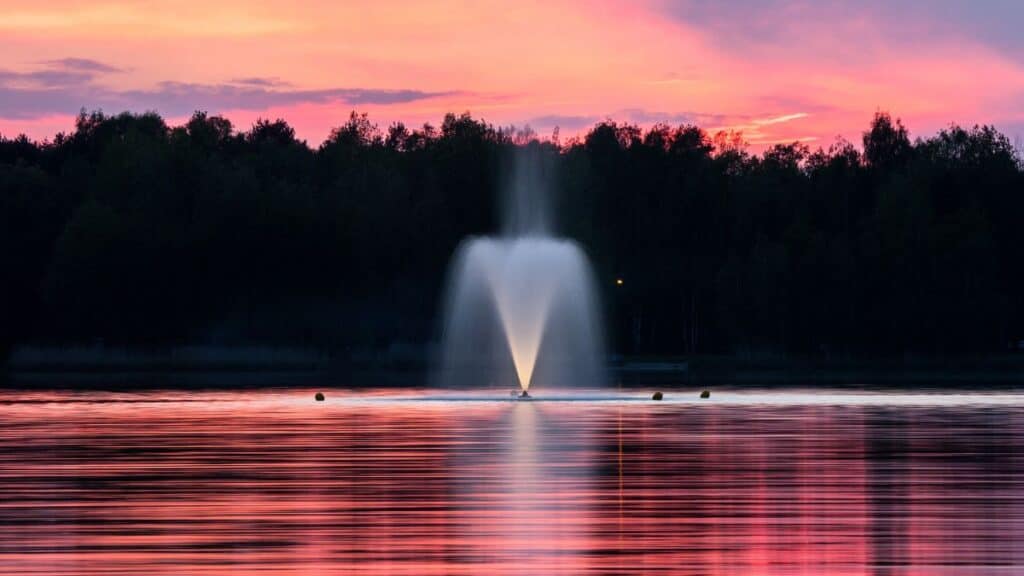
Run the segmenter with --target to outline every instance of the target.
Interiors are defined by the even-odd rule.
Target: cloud
[[[283,81],[275,77],[247,77],[232,79],[229,83],[243,85],[264,87],[268,88],[275,87],[282,87],[291,86],[291,84]]]
[[[273,107],[301,104],[320,104],[337,102],[352,105],[387,105],[400,104],[460,93],[456,91],[432,92],[410,89],[333,88],[306,90],[288,88],[289,84],[274,78],[240,78],[227,83],[206,84],[169,81],[161,82],[152,88],[119,90],[106,87],[96,82],[101,76],[119,69],[92,60],[70,58],[45,62],[45,68],[27,72],[0,71],[0,117],[12,119],[28,119],[57,114],[73,114],[82,108],[115,111],[130,110],[134,111],[151,110],[170,116],[186,115],[198,109],[218,112],[228,110],[261,110]]]
[[[727,116],[723,114],[688,111],[678,112],[666,112],[652,111],[636,108],[629,108],[617,111],[612,116],[616,118],[623,118],[629,121],[640,124],[652,124],[659,123],[672,125],[685,124],[691,124],[703,126],[718,124],[726,121]]]
[[[551,128],[558,126],[559,128],[571,131],[589,127],[599,122],[602,118],[597,116],[577,115],[568,115],[550,114],[536,117],[527,122],[528,125],[543,128]]]
[[[762,137],[755,140],[751,140],[750,143],[760,146],[764,146],[778,144],[809,143],[818,141],[820,138],[816,136],[796,136],[791,138],[769,139],[765,139]],[[746,134],[743,135],[746,139]]]
[[[0,30],[24,34],[41,33],[49,37],[71,33],[78,37],[99,37],[106,41],[127,38],[180,37],[250,37],[304,30],[293,16],[295,11],[284,14],[272,14],[265,8],[250,2],[212,2],[208,1],[148,2],[57,0],[48,0],[44,2],[21,2],[22,6],[13,6],[10,2],[4,3],[3,16],[0,20]]]
[[[768,110],[800,110],[810,114],[822,114],[836,111],[838,108],[833,105],[825,104],[813,98],[797,94],[787,95],[781,93],[761,96],[756,99],[758,108],[762,108]]]
[[[776,124],[784,123],[808,117],[810,115],[801,111],[797,113],[789,114],[773,117],[755,119],[751,121],[752,124],[758,126],[766,126]]]
[[[454,92],[430,92],[406,89],[394,90],[385,89],[333,88],[315,90],[271,89],[259,86],[240,86],[232,84],[199,84],[167,81],[160,83],[154,89],[111,92],[106,96],[128,109],[143,107],[173,116],[191,113],[194,109],[215,110],[233,110],[242,109],[255,110],[299,104],[319,104],[337,102],[355,105],[369,104],[386,105],[405,103],[452,94]]]
[[[93,75],[89,73],[61,70],[41,70],[23,73],[4,70],[0,70],[0,85],[14,89],[44,89],[68,87],[85,83],[92,81]]]
[[[122,70],[94,60],[77,58],[67,58],[42,62],[42,66],[36,69],[24,72],[20,72],[0,69],[0,86],[10,88],[28,90],[51,89],[70,87],[91,83],[100,75]]]
[[[839,2],[796,0],[732,0],[728,2],[713,0],[677,0],[659,2],[664,14],[703,30],[723,48],[744,53],[757,48],[779,50],[796,56],[814,54],[815,50],[808,50],[808,42],[820,42],[829,54],[845,59],[870,58],[873,54],[872,45],[882,39],[885,45],[918,48],[925,42],[947,43],[965,39],[998,51],[1011,59],[1024,62],[1024,36],[1020,32],[1020,22],[1024,21],[1024,4],[1018,0],[988,0],[979,3],[968,0],[862,0],[858,2]]]
[[[97,74],[102,73],[110,73],[123,72],[124,70],[95,60],[69,57],[61,59],[44,61],[44,64],[52,68],[77,71]]]
[[[710,113],[686,111],[682,112],[664,112],[654,111],[638,108],[626,108],[604,115],[549,114],[532,118],[526,123],[534,128],[547,129],[557,126],[561,129],[571,133],[588,129],[601,122],[606,120],[631,123],[647,126],[660,123],[669,125],[692,124],[706,129],[712,126],[720,125],[729,121],[737,121],[738,117],[715,113]],[[743,121],[748,120],[744,116]]]
[[[688,112],[664,113],[666,112],[654,112],[638,108],[629,108],[620,110],[612,114],[612,118],[620,118],[632,122],[642,124],[652,124],[656,123],[673,124],[688,124],[694,122],[695,114]]]

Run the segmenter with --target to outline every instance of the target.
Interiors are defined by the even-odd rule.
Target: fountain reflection
[[[590,541],[589,525],[591,521],[587,499],[592,494],[590,469],[578,456],[592,452],[591,438],[588,432],[561,420],[559,412],[534,403],[515,403],[497,417],[490,434],[483,433],[491,450],[474,450],[457,451],[456,460],[463,469],[485,471],[487,475],[460,483],[455,502],[468,520],[457,540],[469,545],[468,558],[487,558],[490,573],[515,574],[576,574],[584,572],[588,565],[587,548]],[[476,442],[467,441],[466,446],[479,446]]]

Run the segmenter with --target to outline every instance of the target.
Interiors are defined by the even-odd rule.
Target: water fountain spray
[[[503,207],[503,235],[469,238],[462,243],[453,260],[447,292],[443,378],[454,386],[478,386],[482,383],[516,383],[521,391],[520,398],[528,398],[530,386],[599,386],[603,383],[601,323],[598,319],[598,304],[589,262],[577,243],[551,234],[549,173],[542,152],[534,147],[517,151],[514,171],[506,190]]]

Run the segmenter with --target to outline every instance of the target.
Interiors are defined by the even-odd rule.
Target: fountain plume
[[[466,239],[455,254],[450,274],[446,312],[443,376],[447,383],[457,386],[478,386],[482,384],[517,384],[524,392],[538,382],[548,386],[599,385],[603,382],[602,342],[594,284],[585,254],[574,242],[550,235],[549,194],[546,183],[551,178],[536,150],[520,151],[504,201],[503,236]]]

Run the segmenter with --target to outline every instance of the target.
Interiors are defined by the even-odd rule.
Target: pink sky
[[[445,112],[468,112],[495,124],[531,125],[543,136],[559,125],[565,138],[605,118],[642,124],[692,122],[712,131],[722,128],[741,130],[756,149],[773,142],[800,140],[827,147],[839,134],[856,142],[876,109],[902,117],[914,135],[927,135],[950,123],[993,123],[1013,139],[1024,135],[1024,42],[1014,24],[1024,21],[1024,4],[1013,1],[907,0],[894,10],[881,0],[844,3],[783,0],[716,2],[706,0],[456,2],[211,1],[125,2],[58,0],[16,2],[0,0],[0,134],[46,138],[70,129],[79,108],[101,108],[107,112],[156,110],[176,124],[196,108],[227,115],[243,130],[257,117],[285,118],[314,146],[354,110],[365,111],[382,127],[398,119],[410,125],[439,122]]]

